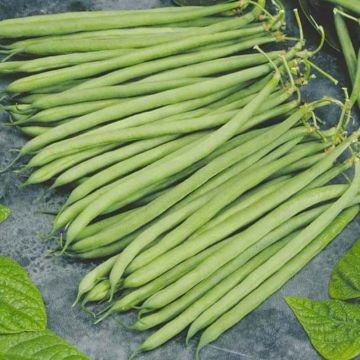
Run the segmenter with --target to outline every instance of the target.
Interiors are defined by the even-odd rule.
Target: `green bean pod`
[[[190,6],[185,8],[173,7],[164,7],[148,9],[124,10],[99,11],[65,12],[66,13],[48,14],[34,15],[30,16],[11,19],[6,19],[1,21],[1,25],[16,25],[33,23],[54,21],[65,20],[71,20],[82,18],[86,18],[114,16],[116,17],[120,16],[124,16],[136,14],[141,14],[150,12],[155,14],[161,12],[177,12],[200,9],[197,7],[192,7]]]
[[[93,88],[101,86],[107,86],[122,83],[128,79],[132,79],[139,74],[145,74],[154,75],[149,77],[155,79],[180,79],[187,74],[196,74],[196,69],[199,76],[206,76],[226,71],[227,65],[226,61],[218,61],[217,64],[212,61],[207,61],[203,67],[190,65],[201,63],[193,60],[201,58],[204,63],[209,51],[212,55],[211,59],[216,59],[220,57],[214,57],[222,48],[237,49],[236,51],[232,51],[232,53],[246,51],[256,46],[260,46],[277,41],[280,39],[272,34],[262,34],[244,37],[235,43],[231,42],[227,47],[225,42],[220,48],[217,45],[215,48],[207,49],[188,54],[176,55],[166,58],[157,59],[141,64],[134,65],[130,67],[112,71],[108,74],[103,75],[87,81],[75,88],[78,89]],[[228,65],[234,68],[242,68],[243,66],[241,62],[233,62]],[[143,82],[148,81],[144,78]],[[180,64],[184,64],[183,68]],[[254,65],[257,65],[255,60]]]
[[[18,72],[19,67],[22,65],[22,61],[14,61],[10,62],[1,62],[0,65],[0,73],[5,74],[10,74]]]
[[[323,250],[337,235],[341,233],[348,224],[359,212],[359,206],[357,205],[343,211],[334,218],[333,222],[326,227],[322,229],[314,240],[302,247],[300,251],[281,267],[279,271],[269,277],[258,287],[234,306],[232,309],[225,313],[203,332],[197,350],[197,355],[204,346],[217,339],[221,334],[234,325],[264,301],[272,294],[283,286],[286,282],[306,265],[309,261]]]
[[[75,122],[61,125],[53,129],[43,137],[31,140],[22,148],[21,153],[24,154],[37,150],[55,141],[61,140],[72,134],[75,134],[87,129],[91,129],[95,126],[103,124],[112,120],[119,120],[126,116],[136,114],[135,117],[124,119],[119,127],[130,127],[143,124],[163,118],[162,116],[173,115],[181,111],[186,111],[198,108],[221,98],[237,90],[232,86],[219,89],[217,93],[210,90],[204,96],[193,99],[193,95],[188,93],[182,102],[176,102],[172,96],[170,101],[171,92],[183,89],[190,90],[189,87],[206,83],[207,81],[197,84],[190,85],[177,89],[169,90],[155,94],[142,97],[120,103],[77,118]],[[49,146],[44,152],[44,150],[31,160],[35,161],[42,158],[48,161],[60,156],[51,151],[53,148]],[[151,104],[151,98],[156,97],[165,105],[170,105],[166,107],[158,108]],[[72,149],[63,148],[62,153],[72,151]],[[153,110],[139,114],[141,110]],[[92,133],[88,132],[84,137]],[[167,97],[166,92],[170,92]],[[161,95],[164,96],[161,101]]]
[[[21,45],[15,42],[8,47],[12,50],[27,54],[46,56],[51,55],[62,55],[75,53],[105,51],[124,49],[125,51],[116,56],[120,56],[132,51],[158,45],[187,37],[188,33],[180,33],[175,35],[169,34],[159,36],[150,34],[151,35],[109,37],[103,38],[99,37],[89,38],[83,38],[79,41],[69,39],[59,40],[44,40],[35,42],[35,41],[24,47],[20,47]]]
[[[178,79],[171,82],[165,81],[153,82],[144,84],[135,82],[136,83],[117,86],[108,86],[100,88],[88,89],[76,92],[70,90],[59,94],[44,94],[32,99],[32,107],[39,109],[47,109],[61,106],[100,100],[105,100],[117,98],[126,98],[150,94],[170,89],[175,88],[205,80],[205,78],[200,78],[197,77],[191,78]],[[42,106],[43,103],[46,103],[46,106]]]
[[[193,242],[197,242],[197,238],[190,239],[175,247],[175,246],[183,241],[201,226],[206,224],[219,211],[238,197],[261,182],[274,172],[285,164],[292,163],[305,156],[308,152],[312,151],[306,144],[299,150],[261,167],[254,166],[247,171],[246,176],[239,179],[235,178],[229,180],[218,193],[204,206],[190,217],[180,226],[168,235],[167,241],[171,244],[172,249],[157,258],[148,265],[140,269],[136,272],[132,274],[128,281],[130,282],[131,278],[141,278],[145,283],[175,265],[188,255],[193,251],[192,246]],[[110,281],[115,283],[115,270],[118,262],[115,262],[114,267],[110,274]],[[211,229],[216,230],[216,225],[197,235],[201,236],[211,231]],[[241,213],[241,211],[226,218],[236,217]],[[206,246],[205,243],[201,246],[199,241],[198,247]],[[226,194],[223,193],[226,188]]]
[[[39,72],[52,69],[75,65],[82,63],[102,60],[118,56],[124,54],[130,50],[124,49],[119,49],[117,50],[111,50],[97,51],[91,52],[75,53],[63,55],[44,57],[30,60],[26,60],[10,62],[5,62],[0,64],[0,72],[8,73],[23,72],[28,73]]]
[[[37,160],[40,156],[52,158],[52,154],[65,155],[102,145],[119,144],[126,142],[167,135],[180,135],[210,129],[215,129],[225,125],[229,121],[238,113],[235,110],[224,113],[219,113],[202,117],[198,119],[185,119],[177,121],[152,123],[152,124],[128,128],[124,130],[122,122],[110,125],[97,129],[93,132],[56,143],[42,150],[41,155],[37,155]],[[257,109],[256,114],[263,113],[267,110],[274,108],[289,98],[292,95],[281,90],[274,94]],[[241,108],[247,103],[245,98],[236,103]],[[249,96],[248,99],[251,100],[256,96]]]
[[[105,167],[124,160],[165,143],[174,139],[177,136],[165,136],[157,138],[144,140],[125,145],[116,150],[110,151],[85,161],[65,172],[58,177],[53,185],[54,188],[66,185],[101,169]]]
[[[81,303],[82,307],[89,303],[102,301],[108,298],[110,291],[110,285],[108,281],[107,280],[103,280],[97,284],[87,293],[85,297]]]
[[[334,160],[349,147],[354,138],[352,137],[336,148],[324,159],[309,169],[298,175],[284,185],[281,192],[270,194],[262,202],[262,206],[258,207],[256,203],[243,211],[247,215],[237,214],[218,226],[204,233],[194,241],[192,243],[192,250],[206,246],[210,242],[218,241],[234,231],[249,221],[257,219],[263,214],[296,193],[303,188],[318,176],[330,168]],[[157,308],[159,303],[164,304],[169,303],[176,293],[176,297],[185,292],[204,278],[208,276],[224,263],[230,260],[243,250],[250,246],[257,241],[259,235],[264,236],[276,223],[273,216],[273,211],[239,235],[239,241],[235,241],[224,249],[221,256],[215,258],[211,256],[194,270],[167,288],[166,290],[159,292],[148,307],[152,307]],[[289,206],[285,206],[287,211],[283,211],[284,206],[275,209],[276,214],[282,214],[277,219],[282,223],[291,213]],[[131,287],[140,285],[142,280],[133,274],[126,279],[124,286]],[[239,221],[240,217],[242,220],[241,224]],[[290,200],[290,204],[295,201]],[[218,227],[221,231],[216,231]],[[243,240],[249,238],[249,241]],[[295,210],[295,206],[291,208]],[[266,223],[266,227],[262,225]]]
[[[20,131],[24,133],[26,135],[33,138],[42,134],[49,130],[49,127],[41,126],[28,126],[24,127],[19,127]]]
[[[292,174],[302,170],[310,167],[315,164],[319,161],[326,156],[326,154],[322,152],[323,153],[318,153],[304,158],[304,159],[299,160],[297,163],[291,164],[277,172],[274,176],[278,176]]]
[[[64,157],[56,160],[33,172],[23,185],[25,186],[28,185],[41,183],[46,181],[52,178],[65,170],[70,168],[79,163],[83,161],[113,149],[117,145],[112,145],[108,146],[95,148],[81,152],[75,155]]]
[[[69,80],[79,79],[94,76],[109,71],[141,63],[147,61],[164,57],[202,46],[235,39],[242,36],[248,32],[248,29],[242,30],[224,31],[222,30],[237,28],[242,24],[250,22],[254,19],[254,15],[251,13],[240,18],[228,21],[226,25],[220,30],[216,27],[209,28],[209,34],[202,35],[172,42],[153,46],[114,58],[85,64],[76,65],[70,68],[55,70],[27,77],[23,79],[17,80],[7,86],[6,90],[10,92],[26,92],[46,86],[54,85],[60,81],[63,82]]]
[[[236,134],[242,123],[246,122],[256,111],[259,106],[271,93],[278,83],[280,78],[280,74],[276,73],[266,86],[260,92],[256,98],[247,105],[231,120],[225,125],[208,136],[205,136],[204,139],[183,154],[181,154],[174,159],[170,160],[171,164],[167,160],[162,160],[160,164],[154,163],[150,168],[148,175],[152,176],[142,176],[140,172],[148,173],[147,169],[141,170],[133,176],[131,174],[124,183],[112,191],[111,200],[108,193],[100,197],[95,201],[94,208],[97,207],[96,211],[87,208],[77,217],[69,228],[67,234],[67,238],[68,244],[75,239],[78,232],[90,222],[94,218],[103,211],[110,207],[112,203],[120,200],[126,194],[130,194],[141,188],[164,178],[164,177],[172,175],[184,169],[197,161],[205,157]],[[138,181],[131,181],[134,176]]]
[[[304,115],[304,109],[301,109],[292,117],[285,122],[269,129],[269,132],[265,131],[261,131],[262,135],[247,141],[244,138],[244,145],[216,158],[192,177],[179,186],[155,201],[144,209],[140,210],[136,217],[127,221],[122,228],[116,231],[118,237],[122,234],[124,235],[128,232],[134,231],[142,222],[146,223],[147,219],[164,210],[164,204],[174,204],[191,192],[197,189],[208,180],[230,166],[260,149],[273,141],[284,133]],[[245,134],[239,138],[246,136]]]
[[[184,28],[178,27],[167,27],[144,27],[121,29],[99,30],[100,31],[83,32],[61,35],[54,35],[44,36],[36,38],[30,38],[22,40],[17,41],[19,48],[22,48],[33,43],[38,43],[42,41],[61,40],[78,40],[90,38],[102,38],[122,36],[145,35],[154,35],[184,33],[194,32],[198,30],[198,27],[188,27]],[[219,22],[224,18],[218,17]]]
[[[157,11],[153,12],[148,11],[139,16],[138,13],[133,13],[126,16],[118,16],[92,17],[79,18],[75,21],[71,18],[63,18],[60,22],[56,21],[47,20],[39,22],[36,27],[32,22],[18,23],[13,26],[8,26],[6,22],[0,22],[0,37],[6,38],[29,37],[62,34],[89,31],[142,26],[146,26],[162,24],[168,24],[195,19],[220,13],[239,7],[239,2],[232,2],[230,3],[201,8],[195,11],[182,11],[178,12],[174,11],[168,12],[170,13]]]
[[[341,47],[344,57],[349,73],[350,78],[353,83],[356,75],[356,66],[357,60],[355,51],[352,45],[352,42],[345,20],[340,13],[334,12],[334,19],[336,31],[340,42]]]
[[[48,109],[40,111],[25,120],[20,122],[22,124],[31,122],[40,123],[49,123],[75,118],[83,115],[90,114],[97,111],[113,105],[119,104],[124,100],[120,99],[110,99],[106,100],[101,100],[85,102],[78,104],[66,105],[55,107]],[[73,120],[76,121],[76,119]]]
[[[96,267],[88,273],[85,276],[80,282],[78,290],[78,292],[74,305],[79,301],[82,296],[90,291],[94,288],[98,282],[108,274],[117,256],[113,256],[115,257],[110,258],[101,264]]]
[[[124,312],[131,309],[145,299],[179,278],[191,270],[204,259],[211,254],[217,251],[229,241],[225,240],[188,259],[153,281],[140,288],[134,290],[112,304],[96,322],[100,322],[114,312]]]
[[[98,221],[86,227],[79,238],[85,238],[92,235],[97,233],[107,227],[115,224],[121,221],[124,217],[128,216],[131,212],[135,211],[137,209],[131,209],[126,211],[125,211],[107,218]]]

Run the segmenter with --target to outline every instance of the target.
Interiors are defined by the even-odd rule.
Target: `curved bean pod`
[[[114,145],[90,149],[79,153],[74,155],[69,156],[58,159],[33,172],[23,185],[37,184],[48,180],[52,178],[56,175],[69,168],[85,160],[97,155],[101,154],[114,148]]]
[[[197,284],[204,278],[210,275],[219,267],[236,256],[259,239],[259,236],[264,236],[267,232],[271,231],[272,227],[281,224],[290,214],[290,209],[286,208],[286,211],[282,212],[285,206],[281,206],[261,219],[241,233],[238,241],[235,241],[223,248],[222,255],[217,257],[211,256],[195,269],[179,280],[170,286],[165,290],[161,291],[154,297],[152,303],[147,306],[157,308],[161,303],[160,307],[170,302],[175,298]],[[262,206],[256,206],[257,203],[244,210],[247,216],[241,216],[244,225],[252,219],[256,219],[266,212],[272,209],[277,205],[294,195],[317,177],[329,169],[338,156],[346,150],[354,140],[353,136],[335,148],[331,153],[317,164],[292,179],[283,186],[282,191],[268,195],[262,202]],[[243,225],[239,221],[239,213],[218,226],[204,233],[192,243],[193,250],[199,247],[205,246],[209,243],[220,240]],[[141,279],[137,279],[133,272],[126,280],[124,286],[128,287],[139,286],[141,283]],[[272,216],[274,212],[281,215],[276,219],[281,222],[277,224]],[[246,241],[242,239],[250,239]]]
[[[75,21],[71,18],[63,17],[61,22],[47,20],[39,22],[36,27],[30,22],[20,23],[16,22],[14,26],[8,26],[6,22],[0,22],[0,37],[9,38],[39,36],[58,34],[62,34],[78,32],[118,28],[123,28],[163,24],[167,24],[195,19],[220,13],[233,9],[240,5],[236,1],[230,3],[201,8],[195,11],[179,11],[181,12],[171,11],[170,13],[155,11],[154,13],[144,12],[142,17],[135,13],[118,17],[118,15],[101,17],[92,16],[78,19]]]
[[[30,73],[43,71],[57,68],[75,65],[87,62],[103,60],[109,58],[118,56],[124,54],[129,50],[126,49],[116,49],[118,50],[113,50],[77,53],[62,55],[45,57],[29,60],[10,62],[0,63],[0,72],[7,70],[10,65],[12,69],[11,73],[12,72],[21,72]]]
[[[69,68],[49,71],[44,73],[30,76],[23,79],[16,80],[7,86],[6,90],[10,92],[25,92],[47,86],[53,85],[59,82],[90,77],[113,70],[142,63],[143,62],[164,57],[202,46],[232,40],[242,36],[248,32],[248,29],[231,30],[233,28],[239,28],[239,25],[245,21],[249,22],[254,19],[250,13],[240,18],[228,21],[227,20],[225,28],[231,31],[218,32],[218,28],[210,28],[208,34],[201,35],[168,43],[156,45],[110,59],[83,64],[75,65]]]
[[[183,79],[177,79],[171,82],[162,81],[156,82],[146,83],[134,82],[136,83],[117,86],[108,86],[100,88],[82,90],[81,92],[75,92],[71,90],[55,94],[43,95],[35,99],[32,103],[32,107],[44,109],[60,106],[99,100],[104,100],[118,98],[123,98],[136,96],[154,93],[194,83],[205,79],[199,78],[185,78]]]
[[[173,140],[176,136],[165,136],[159,138],[143,140],[126,145],[123,146],[118,149],[105,153],[83,162],[60,175],[56,180],[52,187],[60,187],[75,181],[114,163],[130,158],[135,155],[156,147],[169,141]]]
[[[162,342],[165,342],[181,331],[195,319],[213,302],[220,298],[225,292],[227,288],[230,289],[235,286],[253,271],[278,251],[294,237],[295,233],[281,240],[277,239],[277,243],[272,237],[268,248],[264,242],[258,249],[252,247],[245,252],[237,259],[233,260],[215,272],[211,278],[205,280],[196,286],[183,296],[174,302],[156,312],[140,318],[131,328],[143,331],[160,324],[180,314],[179,316],[169,322],[146,341],[146,343],[155,342],[153,339],[163,337]],[[214,292],[215,287],[219,292]],[[272,239],[275,242],[271,243]]]
[[[77,201],[99,188],[111,182],[112,181],[130,173],[131,172],[147,165],[162,158],[170,153],[175,151],[199,138],[199,135],[195,134],[184,137],[171,141],[122,161],[99,172],[92,176],[83,183],[74,189],[69,196],[67,202],[68,205]]]
[[[123,117],[121,114],[125,116],[136,114],[134,117],[129,117],[121,121],[123,125],[117,127],[130,127],[143,124],[163,118],[167,116],[176,114],[180,111],[187,111],[195,109],[217,100],[235,91],[236,88],[231,87],[215,93],[202,97],[193,99],[193,94],[187,94],[188,100],[180,103],[173,98],[167,106],[155,108],[149,103],[145,104],[142,100],[150,100],[155,97],[160,99],[160,95],[177,90],[188,88],[187,86],[177,89],[169,90],[155,94],[129,100],[83,116],[78,118],[74,121],[58,126],[50,131],[46,135],[30,141],[22,148],[21,153],[26,154],[30,152],[35,151],[49,144],[80,132],[111,121],[112,120],[119,120]],[[38,155],[32,159],[39,162],[43,158],[55,156],[51,151],[51,147],[49,145],[44,155]],[[140,114],[139,112],[146,109],[151,110]],[[143,102],[143,109],[139,104]],[[167,101],[163,99],[164,105]],[[34,159],[40,158],[39,161]],[[200,83],[201,85],[207,81]]]
[[[182,170],[208,155],[236,134],[241,125],[251,118],[261,104],[272,92],[277,85],[280,79],[280,74],[277,72],[269,82],[252,101],[241,110],[234,118],[217,130],[192,147],[192,149],[179,155],[170,161],[162,160],[160,164],[155,163],[149,166],[149,171],[146,167],[138,172],[133,176],[129,176],[123,184],[111,192],[112,194],[107,193],[97,199],[93,205],[92,209],[87,208],[78,216],[70,226],[67,233],[67,243],[69,244],[75,239],[77,235],[90,221],[116,201],[120,201],[123,196],[127,196],[144,187]],[[163,207],[163,212],[167,209]],[[136,177],[137,181],[132,180]]]
[[[257,45],[259,46],[278,41],[272,34],[264,35],[263,34],[256,36],[248,36],[243,38],[238,42],[225,47],[226,43],[224,43],[224,48],[204,50],[186,55],[176,55],[168,58],[155,60],[142,64],[134,65],[128,68],[122,68],[96,78],[88,80],[85,84],[81,84],[75,89],[95,88],[100,86],[111,85],[122,83],[128,79],[132,79],[136,74],[157,74],[150,77],[153,78],[167,78],[162,74],[167,74],[170,79],[180,79],[187,74],[195,74],[198,69],[198,76],[211,76],[209,75],[220,73],[222,69],[226,68],[226,61],[213,61],[206,61],[207,58],[214,59],[220,58],[215,54],[226,51],[230,54],[248,50]],[[228,65],[235,69],[239,69],[243,67],[242,58],[241,61],[234,61]],[[204,62],[204,66],[200,67],[198,63]],[[182,64],[189,66],[180,67]],[[143,82],[148,82],[144,78]],[[264,61],[259,60],[261,64]],[[255,61],[254,65],[258,64]],[[195,64],[193,67],[191,64]]]
[[[223,189],[204,206],[195,213],[171,233],[167,237],[166,241],[172,245],[172,249],[155,259],[151,263],[129,276],[128,281],[130,282],[132,278],[137,278],[146,283],[178,263],[191,254],[195,247],[197,251],[207,245],[211,238],[201,244],[200,238],[205,240],[204,236],[209,232],[216,231],[217,227],[223,225],[220,223],[216,226],[210,227],[205,231],[199,234],[197,238],[190,239],[174,248],[174,246],[182,242],[196,230],[201,226],[207,223],[212,218],[224,207],[233,201],[247,190],[252,188],[264,180],[278,169],[302,158],[309,152],[313,151],[306,143],[302,149],[285,156],[264,166],[260,167],[255,165],[247,171],[246,177],[231,179],[223,185]],[[239,218],[238,214],[242,214],[241,211],[223,220],[226,221],[232,218]],[[116,286],[112,276],[115,270],[112,270],[110,274],[110,282]],[[243,220],[239,220],[239,226],[243,226]],[[116,262],[113,269],[117,266],[118,262]],[[196,246],[191,245],[196,242]]]
[[[177,121],[162,121],[146,125],[121,129],[117,129],[115,124],[111,124],[106,127],[99,128],[91,134],[89,133],[53,144],[42,150],[41,154],[45,158],[51,158],[53,153],[58,157],[60,153],[65,155],[102,145],[117,144],[131,141],[168,135],[180,135],[205,130],[209,130],[223,126],[234,117],[236,116],[239,110],[233,110],[228,112],[211,114],[195,119],[184,119]],[[272,109],[286,101],[292,95],[287,92],[280,90],[271,96],[256,110],[255,115],[263,113],[267,110]],[[254,95],[237,102],[240,108],[245,105],[255,97]],[[253,123],[253,118],[249,122]],[[112,131],[109,131],[111,127]]]
[[[182,276],[192,269],[204,259],[212,253],[217,251],[228,242],[225,240],[188,259],[153,281],[140,288],[136,289],[113,303],[97,321],[100,322],[114,312],[124,312],[129,310],[150,296]]]
[[[121,228],[116,230],[116,236],[120,237],[135,230],[140,226],[164,211],[164,203],[170,206],[176,203],[198,188],[207,181],[218,174],[222,171],[227,168],[272,142],[283,134],[301,119],[309,110],[302,108],[284,122],[278,125],[265,129],[268,131],[256,130],[260,132],[259,136],[253,139],[245,140],[243,145],[215,159],[206,166],[191,177],[161,197],[150,204],[145,208],[140,210],[136,217],[130,218],[125,222]],[[246,136],[246,134],[241,136]]]
[[[203,332],[197,350],[197,354],[206,345],[215,340],[225,331],[234,325],[264,301],[271,295],[281,287],[293,276],[305,266],[309,261],[323,250],[348,224],[359,212],[359,206],[357,205],[342,212],[325,228],[317,235],[317,237],[281,267],[281,270],[269,277],[256,289],[244,298],[235,306],[229,311],[225,313],[216,321]]]

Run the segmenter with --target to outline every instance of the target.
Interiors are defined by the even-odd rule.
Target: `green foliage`
[[[0,360],[88,360],[88,357],[54,333],[47,329],[47,318],[45,306],[43,300],[39,291],[31,281],[25,270],[15,261],[6,257],[0,256]]]
[[[299,298],[287,297],[286,300],[289,305],[304,328],[316,350],[325,358],[331,360],[346,360],[351,359],[360,354],[360,306],[353,304],[348,304],[340,301],[334,300],[316,301],[304,298]]]
[[[7,207],[1,204],[0,205],[0,223],[4,222],[7,219],[11,212],[11,210]]]
[[[329,291],[330,297],[340,300],[349,300],[353,299],[360,298],[360,241],[359,239],[339,262],[334,269],[331,278],[329,286]]]
[[[360,354],[360,305],[356,303],[348,303],[339,300],[353,300],[360,297],[360,241],[359,239],[338,263],[333,271],[329,285],[329,291],[330,297],[337,300],[316,301],[304,298],[287,297],[286,300],[307,333],[311,342],[315,348],[325,359],[332,360],[349,360]]]
[[[64,340],[49,330],[43,330],[45,331],[31,332],[24,332],[20,334],[4,335],[0,336],[0,358],[7,360],[48,360],[52,359],[63,360],[87,360],[88,358]]]
[[[0,334],[7,334],[18,333],[24,331],[32,331],[45,330],[47,325],[47,320],[45,308],[40,292],[31,281],[28,275],[22,267],[14,260],[4,257],[0,257]]]

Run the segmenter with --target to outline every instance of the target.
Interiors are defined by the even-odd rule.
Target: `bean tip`
[[[137,356],[143,351],[141,347],[141,346],[133,352],[129,357],[128,360],[132,360]]]
[[[79,291],[72,305],[72,307],[75,307],[79,302],[82,295]]]
[[[190,341],[192,337],[192,333],[191,335],[189,330],[186,336],[185,342],[185,346],[188,347],[190,346]]]

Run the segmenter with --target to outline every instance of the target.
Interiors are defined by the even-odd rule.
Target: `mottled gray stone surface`
[[[50,244],[38,239],[40,234],[50,231],[52,216],[40,214],[37,209],[58,209],[65,197],[63,192],[47,193],[45,186],[37,186],[19,189],[19,185],[24,178],[13,173],[9,173],[0,177],[0,200],[12,208],[13,212],[8,221],[0,225],[0,254],[12,257],[25,266],[34,282],[39,286],[46,303],[50,328],[73,343],[95,360],[125,360],[147,335],[125,330],[118,323],[117,318],[113,317],[97,326],[93,325],[93,319],[77,307],[71,308],[78,282],[92,265],[74,262],[58,257],[45,257]],[[304,332],[283,300],[284,295],[310,297],[316,299],[323,299],[327,297],[327,285],[332,268],[338,260],[359,236],[360,226],[359,219],[354,222],[324,251],[283,288],[244,320],[203,351],[202,358],[208,360],[231,359],[286,360],[310,360],[320,358],[311,346]],[[171,1],[147,0],[0,0],[0,17],[5,18],[32,14],[91,9],[139,8],[169,5]],[[138,358],[143,359],[184,360],[193,358],[195,343],[189,348],[184,347],[184,333],[160,349]],[[7,152],[9,148],[18,147],[24,143],[24,139],[16,130],[0,125],[0,167],[4,166],[15,154]],[[315,99],[324,95],[341,96],[341,89],[335,87],[327,80],[320,77],[318,81],[312,83],[304,92],[304,99]],[[333,54],[323,52],[315,57],[316,62],[340,80],[340,85],[345,85],[345,71],[339,69],[339,62]],[[336,119],[336,109],[325,109],[321,114],[328,123],[333,123]],[[133,313],[121,317],[122,322],[129,323],[134,319]],[[2,123],[6,120],[6,115],[1,113]]]

